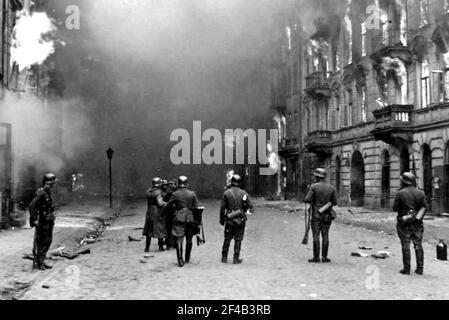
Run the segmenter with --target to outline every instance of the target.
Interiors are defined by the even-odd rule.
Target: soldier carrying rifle
[[[313,183],[303,202],[311,204],[311,216],[312,214],[311,224],[313,236],[313,251],[314,257],[308,261],[311,263],[320,263],[318,262],[328,263],[332,261],[328,259],[329,237],[329,231],[332,221],[335,217],[335,213],[332,208],[333,206],[337,205],[336,188],[326,181],[327,171],[321,168],[315,170],[314,175],[316,179],[316,183]],[[320,233],[323,239],[322,248],[322,258],[320,261]]]

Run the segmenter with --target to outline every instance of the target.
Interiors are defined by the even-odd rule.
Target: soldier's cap
[[[49,182],[53,184],[57,182],[57,179],[55,174],[53,173],[48,173],[44,175],[43,179],[43,183],[44,185],[48,182]]]
[[[178,179],[178,185],[181,187],[186,187],[188,184],[188,178],[185,176],[180,176]]]
[[[326,170],[322,168],[318,168],[313,172],[314,176],[321,178],[326,178],[327,174]]]
[[[158,187],[162,186],[162,179],[158,177],[154,177],[156,178],[153,178],[152,183],[153,187]]]
[[[404,172],[400,177],[400,179],[404,184],[409,185],[411,186],[416,184],[416,177],[413,173],[409,172]]]

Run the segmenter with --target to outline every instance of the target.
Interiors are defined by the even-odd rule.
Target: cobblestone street
[[[151,257],[142,264],[144,241],[129,241],[127,236],[140,237],[144,220],[145,206],[143,202],[130,207],[103,235],[100,241],[91,245],[92,253],[71,261],[65,260],[57,263],[54,269],[40,275],[38,281],[20,298],[27,299],[449,299],[449,277],[447,273],[448,263],[435,260],[435,246],[425,244],[426,263],[424,276],[403,276],[398,273],[402,265],[398,238],[394,236],[337,223],[332,226],[331,233],[330,264],[308,264],[307,259],[311,257],[311,236],[307,247],[300,244],[304,233],[304,216],[270,209],[257,208],[257,212],[249,218],[242,252],[243,264],[236,266],[231,263],[224,264],[220,261],[223,229],[218,223],[218,202],[207,201],[205,219],[206,244],[200,247],[194,246],[192,263],[182,268],[177,267],[175,251],[158,252],[156,240],[152,242]],[[393,253],[392,257],[385,259],[351,257],[351,252],[359,251],[358,246],[368,246],[374,248],[369,253],[385,250]]]

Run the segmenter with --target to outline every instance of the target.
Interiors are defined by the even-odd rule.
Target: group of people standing
[[[185,263],[189,263],[193,246],[193,237],[199,234],[202,223],[202,211],[196,193],[188,189],[189,183],[186,176],[168,181],[157,177],[152,180],[152,188],[147,191],[146,196],[148,206],[143,234],[146,238],[145,252],[149,252],[152,238],[158,239],[159,250],[176,249],[178,265],[182,267]],[[393,210],[398,212],[397,221],[397,232],[401,242],[404,268],[399,272],[406,275],[410,275],[411,263],[410,244],[414,244],[416,256],[416,273],[422,276],[424,268],[424,254],[422,243],[424,230],[423,219],[428,209],[423,191],[417,189],[415,175],[409,172],[401,174],[401,188],[394,201]],[[303,202],[310,203],[311,228],[313,235],[313,258],[308,261],[314,263],[331,263],[328,257],[329,247],[329,230],[336,215],[333,207],[337,205],[337,195],[335,187],[326,181],[327,171],[319,167],[314,173],[316,181],[310,188]],[[221,200],[219,222],[224,228],[224,240],[222,250],[222,262],[227,263],[231,242],[234,238],[234,249],[233,264],[241,264],[240,253],[246,225],[247,217],[254,209],[247,192],[242,189],[242,177],[232,173]],[[33,269],[45,270],[52,267],[44,261],[51,244],[55,218],[51,190],[57,181],[55,174],[49,173],[43,176],[43,187],[39,189],[30,205],[30,226],[35,228],[33,248]],[[186,241],[185,251],[183,247],[184,237]]]
[[[410,275],[411,263],[411,257],[410,246],[412,242],[414,244],[416,256],[416,268],[415,273],[419,275],[423,275],[424,267],[424,254],[422,243],[424,230],[423,219],[428,210],[428,207],[425,200],[425,193],[416,187],[416,176],[410,172],[405,172],[400,176],[401,187],[395,198],[393,206],[393,210],[397,212],[397,233],[401,243],[403,260],[403,267],[400,271],[401,274]],[[329,231],[333,220],[336,216],[333,207],[337,205],[336,188],[326,181],[327,173],[325,169],[319,168],[314,171],[316,182],[312,184],[304,200],[305,203],[310,203],[311,224],[313,236],[313,258],[308,261],[312,263],[328,263],[332,261],[328,258],[329,240]],[[322,239],[322,243],[321,260],[320,258],[320,235]]]
[[[152,180],[152,188],[147,191],[146,196],[148,206],[143,234],[146,238],[145,252],[149,252],[152,238],[158,239],[159,251],[176,248],[178,265],[182,267],[185,263],[189,263],[193,246],[193,237],[199,234],[202,222],[202,212],[204,208],[200,207],[196,193],[188,189],[188,178],[182,175],[176,182],[175,178],[169,182],[157,177]],[[240,257],[241,246],[243,239],[247,217],[246,213],[253,208],[248,194],[240,188],[243,179],[238,175],[233,175],[221,201],[220,218],[220,224],[225,226],[224,242],[222,252],[222,262],[226,263],[231,240],[235,240],[233,264],[243,263]],[[185,251],[183,244],[185,237],[186,241]]]

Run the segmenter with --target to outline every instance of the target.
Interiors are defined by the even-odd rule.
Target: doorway
[[[423,147],[423,156],[422,160],[423,166],[423,176],[424,190],[426,197],[426,201],[429,207],[430,212],[432,209],[431,204],[432,206],[432,193],[433,189],[432,182],[433,178],[432,169],[432,153],[430,148],[428,144],[424,144]]]
[[[410,155],[408,149],[409,148],[404,147],[401,152],[400,155],[400,172],[401,176],[404,172],[410,172]]]
[[[364,160],[362,155],[359,151],[355,151],[352,157],[351,168],[351,195],[352,205],[357,207],[361,207],[364,205],[365,185],[365,173]]]
[[[382,154],[382,171],[381,202],[381,208],[388,208],[390,205],[390,156],[388,150],[384,150]]]
[[[339,197],[341,185],[341,161],[339,156],[337,156],[335,161],[336,169],[335,183],[336,187],[337,194]]]

